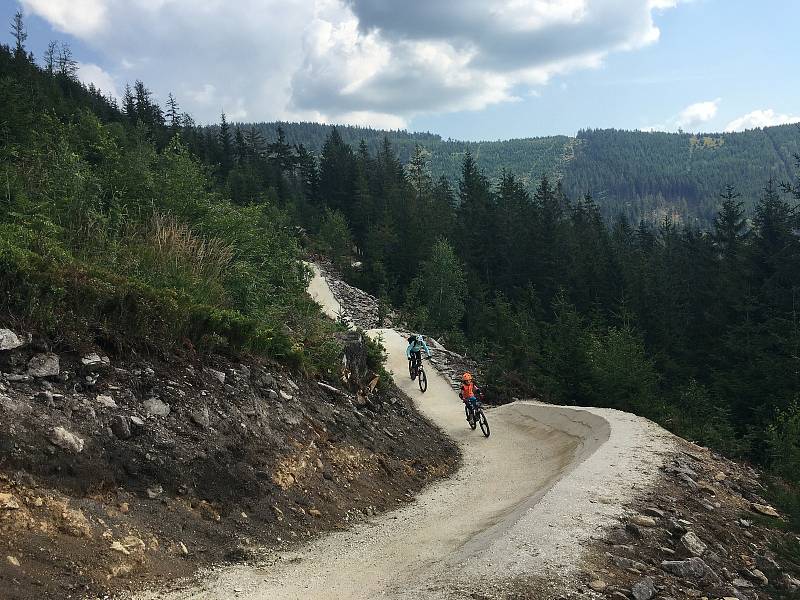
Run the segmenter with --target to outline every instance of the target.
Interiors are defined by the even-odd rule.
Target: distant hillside
[[[381,130],[349,126],[336,126],[344,140],[355,148],[362,138],[373,153],[387,135],[401,160],[407,161],[417,143],[431,152],[431,169],[434,176],[444,175],[457,182],[464,153],[470,151],[490,179],[497,179],[504,167],[524,180],[531,189],[543,174],[559,179],[572,198],[591,192],[608,218],[623,213],[636,222],[641,218],[660,221],[668,212],[678,219],[704,226],[710,223],[718,207],[718,193],[728,184],[736,186],[748,208],[755,202],[765,181],[772,177],[778,181],[789,180],[794,154],[800,152],[800,130],[793,124],[738,133],[700,134],[607,130],[583,130],[576,137],[556,136],[489,142],[469,142],[443,139],[437,134]],[[283,127],[289,144],[302,143],[315,154],[319,153],[333,126],[314,123],[255,123],[267,140],[276,139],[278,126]]]

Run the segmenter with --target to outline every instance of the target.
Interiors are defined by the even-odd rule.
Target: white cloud
[[[235,2],[179,0],[20,0],[28,10],[48,20],[54,27],[78,37],[104,55],[103,67],[124,79],[142,79],[162,99],[172,90],[200,122],[216,121],[223,108],[232,118],[264,119],[316,119],[330,122],[356,118],[362,124],[402,126],[417,114],[480,109],[493,104],[512,101],[536,91],[560,74],[601,66],[608,53],[633,50],[654,42],[660,37],[652,13],[673,7],[681,0],[461,0],[456,3],[421,0],[245,0]]]
[[[696,131],[699,126],[709,122],[716,116],[722,99],[717,97],[716,99],[698,102],[689,105],[682,110],[676,115],[668,119],[666,122],[644,126],[639,130],[648,132],[661,131],[675,131],[679,129],[691,131]]]
[[[716,116],[721,98],[713,100],[694,103],[688,106],[680,112],[676,120],[676,124],[680,127],[686,129],[691,129],[701,124],[708,122]]]
[[[800,116],[778,113],[772,109],[755,110],[733,120],[726,126],[725,131],[729,132],[780,125],[790,123],[800,122]]]
[[[35,13],[49,21],[54,27],[64,32],[81,37],[91,35],[100,30],[107,25],[106,19],[107,15],[107,0],[20,0],[24,7],[29,11]]]
[[[114,77],[97,65],[89,63],[78,63],[77,75],[80,80],[87,85],[91,83],[101,90],[107,96],[112,96],[118,99],[121,97]]]

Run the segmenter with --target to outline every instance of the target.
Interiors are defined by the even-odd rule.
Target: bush
[[[800,484],[800,402],[796,400],[786,411],[779,411],[774,420],[767,430],[767,442],[772,470],[783,478]]]

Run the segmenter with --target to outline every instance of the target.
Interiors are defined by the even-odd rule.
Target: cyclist
[[[427,344],[423,335],[417,334],[411,334],[408,339],[408,345],[406,349],[406,355],[408,360],[412,362],[413,372],[416,372],[421,363],[421,352],[424,349],[428,357],[431,358],[431,352]]]
[[[473,411],[478,401],[478,395],[480,392],[478,388],[474,383],[474,379],[471,373],[465,372],[462,377],[462,384],[460,390],[459,395],[468,411]]]

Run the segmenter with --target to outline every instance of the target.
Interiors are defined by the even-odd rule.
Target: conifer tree
[[[15,56],[18,58],[25,55],[25,42],[27,39],[28,35],[25,28],[23,18],[23,14],[21,10],[17,10],[12,21],[11,32],[15,41]]]

